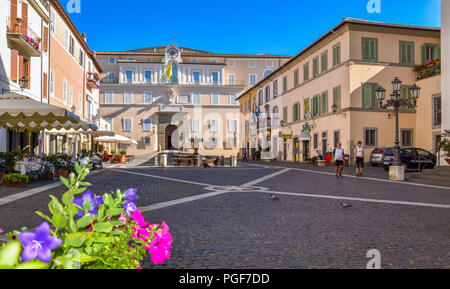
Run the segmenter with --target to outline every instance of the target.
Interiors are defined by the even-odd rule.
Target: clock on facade
[[[172,47],[167,50],[167,55],[168,55],[170,59],[176,59],[178,57],[179,53],[178,49],[174,47]]]

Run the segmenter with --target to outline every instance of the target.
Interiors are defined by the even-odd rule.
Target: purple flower
[[[94,197],[95,207],[99,207],[100,206],[104,203],[103,198],[102,196],[96,196]]]
[[[88,190],[83,194],[82,198],[75,198],[72,202],[78,206],[84,208],[84,203],[86,199],[88,200],[92,207],[88,212],[89,215],[97,215],[97,209],[99,200],[94,197],[92,191]],[[80,217],[84,216],[84,212],[81,210],[78,211],[78,216]],[[100,201],[103,202],[103,199]]]
[[[39,258],[42,262],[49,263],[51,260],[51,251],[55,249],[61,245],[63,241],[61,239],[54,237],[50,235],[50,229],[48,223],[44,222],[38,227],[34,233],[28,232],[19,234],[18,237],[24,248],[22,255],[22,262],[26,262]]]
[[[131,217],[131,215],[136,209],[137,211],[137,206],[132,202],[130,201],[128,201],[124,203],[123,207],[125,210],[128,216]]]
[[[136,195],[137,191],[137,189],[135,189],[131,188],[133,189],[128,189],[125,193],[126,200],[131,202],[135,202],[138,198],[139,200],[139,196]]]

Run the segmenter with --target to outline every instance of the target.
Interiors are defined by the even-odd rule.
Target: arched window
[[[273,69],[266,69],[263,74],[264,79],[265,78],[270,75],[273,71]]]

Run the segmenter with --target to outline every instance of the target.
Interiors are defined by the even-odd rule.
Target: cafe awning
[[[311,136],[310,133],[305,131],[306,132],[302,132],[299,138],[300,141],[309,141],[311,140]]]
[[[94,131],[90,129],[86,130],[82,130],[68,129],[70,130],[62,129],[53,129],[49,130],[46,130],[45,133],[47,134],[58,135],[77,134],[93,135],[98,136],[114,136],[115,134],[114,132],[106,130],[102,130]]]
[[[135,140],[116,134],[113,136],[105,136],[94,138],[94,141],[110,143],[116,143],[135,144],[139,144]]]
[[[90,129],[95,131],[99,128],[95,125],[81,120],[78,116],[64,108],[36,101],[18,93],[9,93],[0,95],[0,126],[6,128],[22,130],[64,129],[86,130]]]

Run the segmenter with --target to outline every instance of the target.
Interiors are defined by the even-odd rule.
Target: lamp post
[[[401,98],[400,92],[401,88],[401,80],[397,77],[392,81],[393,91],[390,99],[386,100],[385,104],[382,104],[386,97],[386,90],[380,86],[376,90],[376,97],[379,104],[379,109],[387,109],[392,106],[394,109],[396,121],[395,124],[395,144],[394,148],[395,152],[394,160],[392,165],[390,168],[390,180],[404,180],[404,168],[401,162],[400,157],[399,125],[399,111],[400,107],[404,107],[413,108],[417,107],[417,100],[420,94],[420,88],[415,84],[409,89],[413,103],[412,103],[406,98]]]

